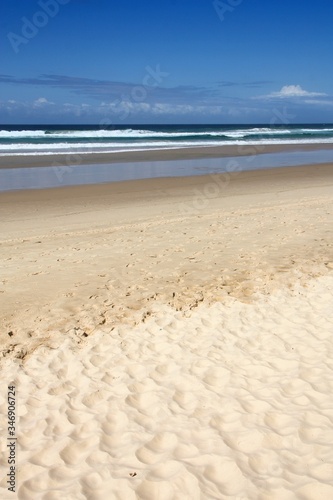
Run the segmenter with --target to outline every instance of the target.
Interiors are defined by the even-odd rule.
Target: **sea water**
[[[85,154],[89,153],[133,151],[156,149],[166,149],[213,146],[233,145],[237,146],[252,145],[300,144],[333,143],[333,125],[322,124],[318,125],[303,125],[280,125],[276,126],[262,125],[158,125],[135,126],[119,125],[104,127],[96,125],[80,125],[12,126],[0,125],[0,161],[2,155],[31,155],[65,153]]]
[[[287,144],[299,145],[306,144],[333,144],[333,125],[302,125],[274,126],[262,125],[181,125],[118,126],[102,127],[95,125],[0,126],[0,167],[2,156],[14,156],[19,160],[20,156],[29,156],[67,154],[83,155],[90,153],[155,150],[232,145],[237,146],[251,146]],[[70,185],[90,184],[147,178],[177,176],[200,175],[227,171],[232,161],[238,170],[252,170],[265,168],[333,162],[333,153],[333,149],[255,155],[230,158],[221,158],[133,162],[33,168],[0,169],[0,191],[54,187]]]

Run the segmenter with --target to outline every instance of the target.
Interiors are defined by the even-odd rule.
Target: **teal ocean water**
[[[62,125],[12,126],[0,125],[0,155],[13,155],[69,153],[116,152],[133,150],[165,149],[193,147],[233,145],[288,144],[325,143],[333,143],[333,124],[310,125],[306,124],[297,125],[281,125],[277,126],[263,125],[168,125],[161,126],[155,125],[127,125],[108,127],[85,125],[60,126]]]

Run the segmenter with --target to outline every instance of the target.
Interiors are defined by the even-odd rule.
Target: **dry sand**
[[[332,231],[333,225],[333,165],[323,165],[174,179],[160,179],[38,191],[3,193],[0,197],[1,218],[0,249],[3,267],[0,286],[1,314],[1,428],[0,461],[2,473],[8,473],[7,424],[7,384],[14,382],[18,395],[17,450],[17,498],[33,500],[80,499],[178,499],[273,499],[330,500],[333,496],[333,271]],[[0,498],[13,498],[3,478],[0,482]]]

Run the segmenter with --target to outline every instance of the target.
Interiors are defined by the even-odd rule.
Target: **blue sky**
[[[85,0],[2,0],[0,7],[0,118],[1,124],[76,123],[116,124],[137,123],[278,123],[333,122],[333,70],[332,66],[333,38],[332,32],[333,0]]]

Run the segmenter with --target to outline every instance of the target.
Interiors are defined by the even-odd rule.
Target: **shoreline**
[[[112,205],[128,203],[132,204],[142,199],[155,201],[157,196],[161,199],[176,195],[182,197],[184,201],[193,198],[194,194],[200,192],[204,193],[208,186],[215,184],[218,190],[213,196],[208,195],[208,199],[214,198],[246,195],[249,187],[251,191],[275,193],[276,191],[283,192],[288,185],[288,190],[295,188],[309,188],[324,185],[333,185],[333,163],[323,163],[321,164],[303,165],[262,169],[244,170],[197,175],[147,178],[77,185],[64,185],[55,187],[11,190],[0,192],[0,208],[12,202],[44,202],[49,201],[54,203],[58,200],[68,204],[77,203],[84,203],[84,198],[88,198],[86,203],[98,203],[101,197]],[[312,184],[308,186],[311,179]]]
[[[91,164],[138,162],[159,161],[202,159],[244,156],[249,156],[263,154],[285,152],[312,151],[327,149],[333,149],[333,144],[327,143],[317,143],[315,144],[288,144],[266,145],[237,145],[194,147],[158,150],[132,151],[109,153],[86,153],[82,154],[73,152],[47,155],[15,156],[12,155],[0,156],[0,169],[60,166],[75,166]]]

